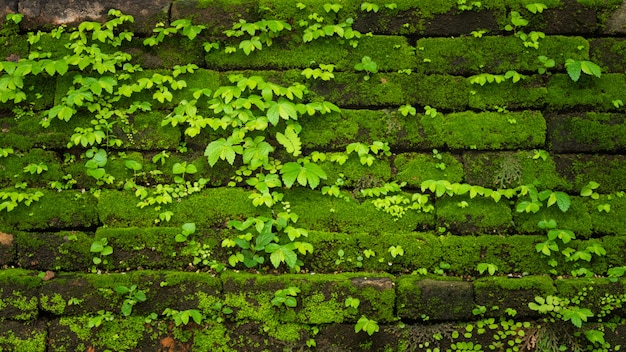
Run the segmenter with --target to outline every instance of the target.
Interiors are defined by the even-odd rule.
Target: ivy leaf
[[[567,72],[571,79],[575,82],[579,80],[582,70],[581,63],[582,62],[571,59],[567,59],[565,65]]]
[[[272,264],[276,269],[282,263],[286,263],[288,267],[292,268],[296,266],[297,260],[297,254],[291,249],[287,245],[283,246],[273,243],[266,246],[266,252],[271,253],[270,258]]]
[[[575,307],[571,309],[562,309],[561,313],[563,317],[563,320],[567,321],[570,320],[575,327],[582,328],[582,322],[586,322],[587,318],[595,316],[594,315],[589,308],[583,308]]]
[[[326,179],[327,176],[323,169],[317,164],[305,161],[302,165],[295,162],[286,163],[280,170],[285,186],[289,188],[297,181],[302,186],[306,186],[307,184],[313,189],[319,185],[321,179]]]
[[[592,75],[596,77],[601,77],[601,68],[596,64],[590,61],[588,61],[584,60],[580,62],[582,72],[589,75]]]
[[[249,164],[251,169],[256,169],[264,164],[268,161],[268,157],[270,153],[274,151],[274,148],[268,143],[264,141],[264,137],[260,136],[253,141],[252,140],[252,145],[246,147],[243,152],[243,160],[244,164]]]
[[[297,156],[301,154],[301,142],[299,137],[299,133],[302,127],[298,124],[293,125],[288,125],[285,130],[285,135],[279,132],[276,134],[276,138],[279,143],[285,147],[286,151],[294,156]]]
[[[278,124],[280,118],[287,120],[291,119],[297,120],[298,116],[295,104],[284,98],[280,98],[278,101],[271,105],[267,112],[268,121],[274,125]]]
[[[355,332],[364,331],[370,336],[379,331],[379,327],[378,323],[374,320],[371,320],[364,316],[361,316],[355,325]]]
[[[233,145],[232,138],[233,137],[229,137],[228,140],[221,138],[218,140],[212,142],[206,147],[204,155],[208,157],[208,161],[210,166],[214,166],[219,159],[226,160],[229,164],[233,165],[235,160],[236,154],[242,154],[243,150],[242,146],[238,145]]]

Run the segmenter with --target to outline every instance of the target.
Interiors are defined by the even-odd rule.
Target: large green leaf
[[[274,147],[272,147],[269,143],[265,142],[263,136],[259,136],[252,140],[248,140],[246,143],[246,147],[243,151],[243,160],[244,164],[249,164],[251,169],[256,169],[264,164],[268,161],[268,157],[270,153],[274,151]]]
[[[326,179],[327,175],[319,165],[306,161],[301,165],[295,162],[286,163],[280,170],[285,186],[290,187],[297,181],[302,186],[306,186],[307,184],[313,189],[319,185],[321,179]]]
[[[237,153],[238,154],[242,154],[243,150],[242,146],[238,145],[233,145],[232,138],[233,137],[229,137],[228,140],[221,138],[218,140],[212,142],[206,147],[204,155],[208,157],[208,161],[211,166],[214,166],[218,160],[226,160],[229,164],[233,165]]]
[[[271,253],[270,258],[272,264],[276,269],[281,263],[285,263],[289,268],[295,267],[297,260],[297,254],[293,250],[288,248],[287,245],[283,246],[276,244],[271,244],[266,247],[266,252]]]
[[[271,105],[267,112],[268,121],[274,125],[278,124],[280,118],[287,120],[292,119],[297,120],[298,116],[295,104],[288,100],[281,97],[278,101]]]
[[[301,126],[297,124],[287,126],[284,134],[279,132],[276,134],[276,138],[279,143],[285,147],[286,151],[294,156],[297,156],[301,154],[301,141],[298,134],[301,130]]]
[[[582,62],[571,59],[567,59],[566,64],[565,62],[565,67],[570,78],[575,82],[579,80],[582,70],[581,63]]]

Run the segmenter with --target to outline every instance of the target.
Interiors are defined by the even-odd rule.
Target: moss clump
[[[39,148],[35,148],[24,154],[18,153],[10,155],[3,160],[3,167],[0,173],[0,187],[9,187],[21,182],[25,182],[28,186],[46,188],[49,182],[60,180],[64,174],[61,168],[60,161],[55,152],[47,151]]]
[[[612,193],[626,190],[623,180],[623,176],[626,172],[626,158],[621,155],[610,155],[606,154],[600,155],[589,155],[581,154],[563,155],[555,156],[557,171],[571,183],[573,191],[577,193],[591,181],[597,182],[601,186],[596,190],[600,193]]]
[[[33,324],[24,325],[18,322],[4,321],[3,320],[2,325],[3,328],[0,334],[0,349],[8,351],[38,352],[42,352],[46,351],[47,334],[45,327],[41,324],[36,324],[34,327]]]
[[[487,316],[505,316],[504,307],[515,309],[517,313],[515,317],[518,318],[535,317],[538,313],[531,311],[528,307],[528,302],[532,302],[536,296],[541,296],[554,295],[556,290],[551,279],[546,276],[532,276],[528,277],[516,278],[494,277],[483,278],[473,282],[476,304],[485,306],[489,308],[492,306],[497,306],[501,308],[497,310],[487,309]]]
[[[354,152],[342,166],[334,162],[325,162],[320,164],[327,173],[327,180],[323,181],[324,184],[331,185],[336,183],[338,179],[342,179],[344,188],[354,188],[354,194],[358,194],[360,189],[375,187],[379,187],[383,184],[391,179],[391,168],[388,160],[381,159],[377,159],[370,165],[360,163],[360,159]]]
[[[466,181],[471,184],[491,188],[514,188],[520,185],[527,185],[539,182],[539,186],[537,187],[540,191],[544,189],[560,189],[571,190],[571,184],[559,173],[557,173],[557,166],[553,158],[548,156],[546,160],[539,158],[535,158],[535,152],[519,151],[520,152],[468,153],[464,154],[464,163],[466,166]]]
[[[96,201],[92,194],[72,191],[65,191],[59,192],[40,189],[45,195],[38,201],[33,203],[29,206],[20,205],[9,213],[4,212],[0,212],[0,224],[4,223],[11,227],[14,227],[20,230],[42,230],[76,228],[87,228],[99,224],[98,216],[95,208]]]
[[[437,200],[436,209],[438,225],[446,228],[452,232],[461,234],[476,233],[504,232],[510,227],[512,219],[511,210],[505,201],[495,202],[491,199],[477,197],[472,199],[468,196],[456,196],[454,197],[447,197]]]
[[[626,235],[626,229],[623,225],[623,220],[626,216],[626,197],[622,196],[621,197],[613,195],[602,195],[596,200],[589,200],[588,207],[593,229],[595,233],[609,235]],[[610,207],[610,211],[602,210],[608,204]]]
[[[81,316],[77,317],[62,317],[59,321],[60,327],[67,327],[76,337],[78,341],[72,341],[76,344],[86,344],[95,348],[110,349],[116,351],[124,351],[135,350],[144,338],[145,330],[144,321],[144,317],[127,317],[123,318],[119,317],[112,321],[105,321],[99,329],[92,329],[88,327],[89,316]],[[77,345],[64,346],[69,350],[78,347]]]
[[[518,113],[503,113],[492,112],[476,113],[469,111],[467,112],[444,115],[439,114],[434,118],[425,115],[421,121],[427,136],[433,141],[438,141],[450,148],[457,149],[463,148],[484,149],[499,149],[530,148],[540,146],[545,143],[546,126],[545,121],[540,113],[529,111]]]
[[[517,37],[511,36],[487,36],[480,38],[467,37],[451,38],[422,38],[417,41],[417,60],[426,63],[419,68],[425,73],[434,74],[450,74],[467,76],[481,73],[502,74],[512,69],[521,73],[536,71],[540,64],[537,60],[537,56],[543,55],[551,58],[560,63],[564,62],[566,57],[578,60],[587,60],[589,56],[589,44],[583,37],[549,36],[542,40],[538,50],[529,51]],[[554,53],[559,53],[559,57],[554,57]],[[576,50],[582,46],[584,50]]]
[[[435,153],[430,155],[426,154],[410,153],[403,153],[396,156],[394,160],[394,165],[397,170],[397,180],[407,182],[408,185],[418,187],[424,180],[439,180],[444,179],[453,183],[462,181],[464,177],[464,173],[462,165],[455,156],[449,153]]]
[[[226,352],[236,352],[237,350],[228,346],[229,342],[232,340],[230,336],[231,331],[225,326],[219,323],[211,323],[206,328],[195,332],[193,342],[193,348],[200,350]]]
[[[222,276],[224,282],[225,304],[235,309],[235,316],[237,320],[248,319],[267,323],[268,318],[278,321],[311,324],[341,322],[355,322],[356,317],[363,314],[380,322],[396,320],[393,311],[395,296],[390,275],[382,274],[369,274],[358,273],[348,274],[284,275],[278,276],[262,275],[231,274],[227,273]],[[290,286],[298,287],[300,291],[297,296],[297,307],[293,309],[273,306],[270,301],[274,298],[273,292]],[[345,309],[344,300],[350,296],[361,300],[359,307],[359,314]],[[338,308],[334,315],[330,313]]]
[[[560,115],[554,116],[549,120],[550,130],[550,136],[549,138],[551,149],[557,152],[614,152],[626,149],[626,124],[623,119],[622,115],[610,113],[603,113],[587,112],[587,113],[568,115]]]
[[[181,138],[181,130],[170,125],[162,126],[161,122],[165,118],[165,114],[161,112],[151,112],[149,113],[142,113],[134,115],[132,125],[133,132],[132,139],[128,141],[129,147],[133,149],[152,150],[168,149],[169,150],[175,149],[180,144]]]
[[[547,108],[551,110],[573,110],[577,109],[592,110],[599,112],[610,110],[614,108],[612,101],[621,97],[623,92],[626,91],[626,79],[623,74],[604,74],[599,78],[582,74],[579,82],[573,82],[568,75],[561,75],[557,74],[552,76],[549,83],[546,98]],[[602,92],[602,94],[597,94],[597,92]]]
[[[45,271],[45,270],[80,271],[91,264],[92,253],[89,252],[89,248],[92,241],[90,236],[84,232],[72,231],[62,231],[53,233],[18,233],[16,237],[16,242],[20,249],[18,256],[18,262],[21,267],[35,269]]]
[[[516,212],[513,219],[516,225],[516,230],[522,233],[542,233],[546,230],[541,230],[537,225],[539,221],[546,219],[555,219],[557,222],[557,228],[562,229],[567,229],[573,231],[578,238],[588,238],[592,233],[592,227],[591,218],[588,210],[585,204],[579,197],[570,196],[571,204],[567,212],[563,212],[555,205],[548,207],[542,206],[537,213],[520,213]]]
[[[471,84],[469,88],[469,106],[474,109],[485,110],[492,110],[500,107],[504,107],[510,110],[527,109],[539,109],[543,107],[547,98],[545,97],[551,91],[545,85],[541,76],[532,76],[524,80],[514,83],[509,80],[499,83],[488,83],[483,86],[476,84]]]
[[[395,73],[383,73],[371,74],[369,80],[364,80],[366,73],[356,74],[352,73],[336,72],[334,80],[329,82],[311,82],[311,91],[324,98],[325,100],[330,101],[340,106],[351,107],[383,107],[393,105],[400,105],[407,101],[411,101],[410,93],[415,91],[416,80],[411,76]],[[447,100],[442,98],[442,102]]]
[[[108,242],[114,249],[111,262],[121,269],[135,268],[152,269],[157,269],[183,267],[193,260],[193,258],[182,254],[184,250],[184,243],[175,242],[175,236],[181,232],[181,228],[159,227],[145,228],[131,227],[129,228],[100,228],[96,233],[96,238],[107,238]],[[209,236],[204,230],[193,235],[193,239],[205,243],[210,243],[213,248],[216,244],[215,236],[211,232]]]
[[[56,315],[62,315],[66,307],[67,303],[60,294],[56,293],[50,297],[46,295],[42,295],[39,299],[42,309],[48,312],[50,312]]]
[[[452,278],[449,280],[437,280],[425,279],[417,277],[407,277],[402,279],[397,283],[398,287],[398,315],[402,318],[410,318],[414,319],[418,317],[432,321],[449,321],[471,319],[474,306],[472,283],[465,282]]]
[[[422,213],[410,210],[400,218],[395,218],[377,209],[369,200],[361,204],[354,201],[347,201],[322,195],[318,192],[301,189],[292,189],[285,193],[285,200],[291,201],[295,198],[299,201],[290,203],[292,211],[301,215],[298,222],[299,226],[313,230],[332,232],[359,233],[364,232],[375,233],[381,233],[397,231],[402,232],[409,232],[415,230],[419,226],[426,226],[434,223],[434,217],[432,213]],[[375,222],[369,221],[374,218],[378,220]]]

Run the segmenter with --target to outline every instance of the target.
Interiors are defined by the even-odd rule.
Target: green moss
[[[495,109],[498,107],[504,107],[510,110],[516,109],[538,109],[543,107],[548,95],[551,91],[543,85],[543,77],[537,76],[532,76],[527,79],[514,83],[510,80],[500,83],[488,83],[483,86],[476,84],[471,84],[469,88],[470,92],[469,99],[469,106],[474,109],[485,110]]]
[[[557,166],[561,172],[572,184],[572,189],[577,193],[591,181],[597,182],[601,186],[596,190],[600,193],[611,193],[625,190],[622,176],[626,171],[626,165],[624,157],[620,155],[610,155],[606,154],[600,155],[590,155],[579,154],[575,155],[561,155],[556,160]]]
[[[439,226],[445,227],[454,233],[460,233],[464,234],[473,233],[502,232],[510,227],[512,218],[510,206],[504,201],[495,202],[491,199],[478,197],[472,199],[468,196],[456,196],[454,197],[446,197],[437,201],[436,206],[436,212]]]
[[[554,117],[550,124],[551,126],[551,136],[550,140],[551,148],[560,152],[587,152],[614,151],[626,148],[626,125],[619,114],[587,112],[582,114],[559,116]]]
[[[530,148],[540,146],[545,143],[546,126],[545,121],[540,113],[528,111],[521,113],[503,113],[492,112],[476,113],[468,111],[466,112],[446,115],[440,114],[434,118],[427,116],[422,117],[421,121],[425,132],[431,140],[440,142],[450,148],[497,149]]]
[[[39,299],[42,309],[46,311],[50,312],[56,315],[61,315],[65,310],[67,303],[60,294],[56,293],[50,297],[46,295],[42,295]]]
[[[623,225],[623,220],[626,216],[626,197],[620,197],[608,195],[601,195],[598,200],[589,200],[588,208],[591,219],[593,231],[600,234],[617,235],[626,235],[626,230]],[[597,210],[605,205],[610,204],[610,210],[609,212]]]
[[[375,208],[369,200],[361,204],[354,201],[348,201],[323,195],[318,192],[301,189],[292,189],[285,193],[285,200],[291,201],[291,210],[300,215],[298,225],[313,230],[332,232],[358,233],[362,232],[381,233],[397,231],[402,232],[410,232],[418,226],[426,226],[434,223],[434,215],[430,213],[422,213],[410,209],[402,218],[398,219]],[[376,222],[369,221],[375,218]]]
[[[254,275],[225,273],[222,277],[224,281],[225,295],[225,304],[235,309],[235,316],[237,320],[248,319],[255,321],[263,321],[267,324],[268,319],[279,321],[309,324],[354,321],[355,314],[344,311],[337,311],[334,318],[330,312],[344,304],[345,299],[350,296],[360,299],[359,314],[365,314],[370,318],[382,322],[395,320],[393,309],[395,296],[390,275],[358,273],[347,274],[285,275],[278,276],[264,275]],[[301,291],[297,296],[298,304],[294,311],[272,306],[270,302],[274,298],[273,292],[290,286],[298,287]],[[255,302],[249,303],[252,298]]]
[[[45,331],[40,331],[40,329],[31,329],[27,335],[23,336],[18,336],[12,331],[3,331],[0,335],[0,349],[6,348],[7,351],[39,352],[42,352],[46,351],[46,345],[47,335]]]
[[[410,186],[419,186],[424,180],[439,180],[444,179],[453,183],[462,181],[464,177],[463,165],[450,153],[432,154],[403,153],[396,156],[394,160],[394,165],[397,170],[397,180],[406,182]]]
[[[484,73],[503,74],[510,70],[515,70],[521,73],[536,71],[540,64],[536,57],[543,55],[553,59],[562,64],[567,57],[577,60],[589,60],[589,44],[583,37],[549,36],[541,40],[538,50],[529,51],[517,37],[486,36],[481,38],[468,37],[450,38],[422,38],[417,41],[417,60],[426,64],[420,66],[421,71],[431,74],[440,74],[469,75]],[[576,50],[582,45],[583,50]]]
[[[374,141],[381,141],[395,144],[399,142],[403,123],[393,114],[388,110],[371,110],[361,109],[357,110],[343,109],[340,114],[329,114],[299,119],[303,129],[300,135],[304,148],[328,151],[345,151],[345,147],[350,143],[355,142],[370,144]],[[416,138],[420,136],[410,136]]]
[[[133,140],[129,142],[133,149],[138,148],[144,150],[175,149],[179,144],[181,139],[181,130],[170,125],[164,126],[161,123],[165,116],[162,112],[151,112],[149,113],[142,113],[134,115],[132,126],[134,132],[132,136]]]
[[[10,155],[3,160],[3,167],[0,173],[0,187],[9,187],[21,182],[25,182],[31,187],[39,187],[44,188],[48,187],[48,183],[52,181],[60,180],[64,174],[61,168],[60,161],[55,152],[43,150],[44,149],[35,148],[24,154],[18,153]],[[35,166],[35,173],[23,170],[30,165]],[[41,169],[40,173],[36,173],[36,166],[46,166],[47,170]]]
[[[587,238],[592,234],[591,219],[589,212],[583,201],[578,197],[570,196],[571,204],[567,212],[562,212],[557,206],[553,205],[550,207],[542,206],[537,213],[514,213],[514,221],[516,225],[516,230],[522,233],[542,233],[545,231],[538,228],[537,223],[544,219],[556,219],[559,229],[567,229],[573,231],[578,238]]]
[[[547,108],[551,110],[571,110],[578,109],[593,110],[597,112],[610,110],[614,109],[612,101],[621,97],[626,88],[626,80],[623,74],[604,74],[599,78],[590,76],[583,74],[578,82],[572,82],[568,75],[562,75],[558,74],[552,76],[549,83],[546,98]],[[602,94],[597,94],[597,92],[602,92]]]
[[[36,319],[38,315],[38,297],[32,296],[28,293],[20,291],[24,288],[22,287],[12,290],[8,288],[0,289],[0,295],[6,304],[4,308],[3,316],[9,317],[15,320],[22,320],[27,321]]]
[[[529,277],[516,278],[494,277],[482,278],[473,282],[474,292],[476,299],[476,304],[486,306],[488,310],[487,316],[506,316],[505,312],[505,308],[511,308],[517,311],[517,318],[536,315],[528,307],[528,303],[534,301],[535,296],[541,296],[554,295],[556,290],[551,279],[546,276],[527,276]],[[489,309],[493,306],[499,306],[498,310]]]
[[[228,346],[228,343],[231,341],[230,332],[228,328],[222,324],[216,323],[212,323],[206,328],[195,332],[193,342],[193,348],[196,349],[205,351],[236,352],[237,350]]]
[[[143,338],[145,330],[143,317],[135,317],[117,318],[111,322],[104,322],[99,329],[91,329],[87,327],[88,321],[91,317],[83,316],[78,317],[62,317],[58,323],[62,326],[66,326],[81,340],[97,348],[110,349],[116,351],[123,351],[134,350]]]
[[[416,82],[411,76],[395,73],[380,73],[370,75],[370,80],[364,80],[365,74],[360,74],[336,72],[334,80],[329,82],[311,82],[311,91],[340,106],[379,107],[393,105],[399,105],[408,100],[410,92],[412,92]]]
[[[20,205],[9,213],[3,212],[0,213],[0,222],[21,230],[38,230],[72,228],[86,228],[99,224],[98,218],[95,207],[95,198],[91,194],[72,191],[48,191],[44,189],[40,189],[45,195],[38,201],[33,203],[29,206],[24,206]]]
[[[413,270],[417,268],[429,268],[434,266],[441,261],[443,254],[440,240],[432,234],[426,233],[412,232],[408,233],[357,234],[353,235],[359,246],[356,255],[361,255],[363,258],[363,270],[374,271],[397,272],[401,272]],[[393,257],[389,249],[393,246],[401,246],[404,251],[404,255]],[[375,255],[367,259],[365,254],[366,250],[374,251]]]
[[[602,67],[602,72],[609,73],[617,73],[626,71],[626,61],[622,54],[626,49],[626,40],[619,38],[600,38],[591,40],[591,60]]]
[[[418,278],[413,276],[401,279],[398,283],[398,314],[401,318],[406,317],[410,317],[414,319],[421,317],[427,318],[431,321],[456,320],[469,319],[472,315],[471,311],[474,307],[472,287],[470,283],[459,281],[453,278],[444,281]]]
[[[430,106],[439,109],[458,111],[466,110],[468,105],[468,98],[471,88],[463,77],[447,75],[435,75],[419,76],[411,75],[410,78],[413,84],[406,84],[404,88],[407,92],[409,99],[402,102],[413,101],[422,106]]]
[[[164,39],[158,46],[152,47],[145,46],[139,41],[128,43],[123,46],[121,50],[133,55],[133,63],[141,65],[144,69],[167,68],[172,68],[176,65],[194,64],[198,66],[204,66],[204,55],[205,53],[200,40],[189,40],[186,36],[178,35],[172,35]]]
[[[571,190],[571,184],[561,175],[557,171],[557,166],[553,158],[549,156],[546,160],[539,158],[534,158],[534,152],[520,151],[519,152],[467,153],[464,156],[464,165],[466,165],[466,181],[471,184],[487,187],[492,189],[503,188],[514,188],[520,185],[534,184],[537,180],[540,184],[539,189],[560,189]]]
[[[332,162],[319,163],[327,173],[327,180],[323,182],[328,185],[335,184],[337,179],[343,179],[343,186],[347,188],[356,188],[355,194],[360,189],[378,187],[391,179],[391,168],[388,160],[380,159],[375,160],[371,165],[363,165],[356,154],[352,154],[346,162],[342,165]]]
[[[96,233],[96,238],[107,238],[110,245],[115,249],[114,254],[116,266],[123,268],[136,268],[140,267],[146,269],[171,268],[185,265],[193,259],[181,254],[184,245],[175,241],[175,235],[181,232],[180,228],[159,227],[145,228],[131,227],[129,228],[99,228]],[[202,234],[198,233],[193,236],[195,240],[206,237]]]

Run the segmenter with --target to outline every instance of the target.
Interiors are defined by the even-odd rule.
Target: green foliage
[[[125,316],[131,316],[133,308],[137,303],[145,302],[147,298],[145,292],[137,288],[137,285],[132,285],[128,287],[121,285],[115,287],[115,291],[119,294],[125,296],[121,309],[122,314]]]
[[[546,9],[548,8],[545,4],[541,3],[528,3],[530,4],[526,4],[525,6],[527,10],[534,14],[541,13]]]
[[[195,233],[196,229],[195,223],[186,223],[182,225],[182,229],[181,233],[177,234],[175,237],[175,241],[178,242],[185,242],[189,236]]]
[[[376,320],[369,319],[364,315],[362,315],[358,320],[355,326],[355,332],[365,331],[368,335],[372,335],[380,330],[380,328]]]
[[[361,62],[356,64],[355,63],[354,69],[358,71],[365,71],[366,73],[366,77],[365,75],[364,80],[369,80],[370,76],[370,74],[374,74],[378,72],[378,67],[377,63],[372,60],[370,56],[364,56],[361,60]]]
[[[360,7],[361,11],[378,13],[377,12],[379,11],[379,5],[375,4],[376,3],[362,2]]]
[[[480,274],[483,274],[486,270],[489,274],[489,275],[493,276],[498,269],[498,266],[494,264],[490,263],[481,263],[477,264],[477,270],[478,270]]]
[[[303,255],[313,252],[313,247],[310,243],[299,241],[299,238],[308,236],[308,230],[294,227],[289,224],[297,221],[298,215],[285,211],[278,214],[276,220],[265,217],[248,218],[245,222],[234,220],[229,222],[230,227],[242,233],[234,238],[229,238],[222,241],[222,247],[235,249],[234,253],[228,259],[230,265],[234,267],[243,262],[246,268],[251,268],[263,265],[267,258],[268,253],[270,261],[274,268],[278,268],[281,264],[285,264],[290,270],[298,271],[302,262],[298,258],[298,254]]]
[[[292,286],[284,289],[278,290],[274,293],[274,297],[271,302],[274,306],[280,307],[284,305],[284,306],[290,308],[295,308],[297,305],[297,295],[301,292],[299,288]]]
[[[205,318],[203,314],[199,310],[195,309],[189,309],[180,311],[175,309],[167,308],[161,313],[169,318],[173,319],[176,326],[184,325],[188,325],[191,319],[197,324],[201,324]]]
[[[100,327],[103,323],[107,322],[111,322],[115,319],[112,313],[108,311],[103,310],[99,310],[97,315],[93,317],[89,318],[87,327],[91,329],[95,327]]]
[[[586,74],[600,78],[601,76],[601,68],[596,64],[590,61],[586,60],[581,60],[567,59],[565,63],[565,67],[568,74],[572,81],[577,82],[580,78],[581,72]]]
[[[16,191],[4,190],[0,190],[0,200],[2,201],[0,204],[0,211],[5,210],[9,212],[13,210],[21,203],[29,207],[33,202],[38,201],[38,200],[45,195],[41,191],[29,192]]]
[[[112,246],[108,245],[108,239],[104,237],[93,241],[90,247],[90,252],[97,256],[92,257],[92,262],[96,265],[102,264],[107,266],[108,262],[108,257],[113,254],[113,250]]]

